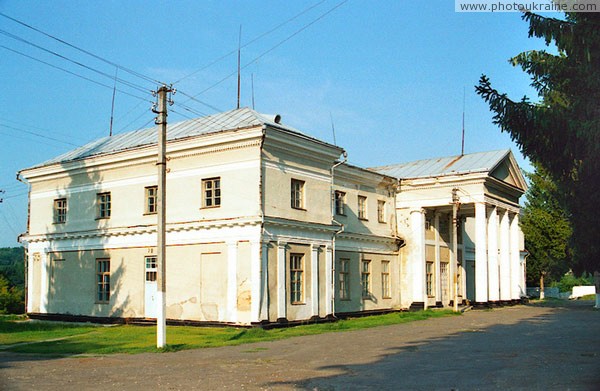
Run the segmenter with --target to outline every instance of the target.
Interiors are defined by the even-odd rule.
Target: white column
[[[440,230],[439,232],[440,224],[439,225],[440,218],[440,214],[436,212],[434,217],[435,231],[435,255],[434,278],[434,290],[435,294],[436,302],[441,301],[441,284],[440,261]]]
[[[286,304],[286,242],[278,242],[277,257],[277,319],[285,319],[287,315],[286,312],[287,307]]]
[[[326,246],[325,267],[325,314],[329,315],[333,313],[333,291],[334,287],[332,286],[333,278],[333,248],[330,246]]]
[[[486,207],[484,203],[476,203],[475,206],[475,285],[475,299],[476,303],[487,303],[488,299],[488,280],[487,247],[487,226]]]
[[[40,300],[40,313],[47,313],[48,311],[49,282],[49,258],[46,251],[40,252],[40,259],[41,265],[40,269],[41,271]]]
[[[425,280],[426,276],[425,247],[425,217],[423,209],[415,209],[410,212],[410,220],[413,242],[411,246],[412,258],[409,260],[411,273],[410,274],[410,282],[412,285],[412,302],[423,303],[424,307],[427,308],[426,291],[426,285]]]
[[[262,275],[261,252],[261,241],[252,241],[251,244],[250,276],[251,288],[251,307],[250,322],[260,322],[260,311],[262,295],[263,279]]]
[[[227,242],[227,308],[228,320],[231,322],[237,322],[237,263],[238,245],[237,241]]]
[[[311,276],[311,316],[318,316],[319,312],[319,293],[318,268],[319,246],[317,245],[311,244],[311,266],[310,270]]]
[[[498,253],[498,215],[496,207],[492,207],[489,214],[488,221],[488,229],[487,233],[488,239],[488,301],[493,302],[498,302],[500,298],[499,289],[500,289],[499,282]]]
[[[510,250],[511,288],[511,300],[520,300],[521,296],[520,286],[521,284],[521,277],[520,273],[521,267],[520,257],[519,218],[518,214],[514,214],[509,226],[510,234]]]
[[[33,290],[34,284],[34,253],[29,250],[27,260],[27,295],[26,312],[29,313],[33,311],[33,297],[32,293],[35,291]]]
[[[260,316],[260,320],[269,320],[269,280],[268,257],[269,243],[264,241],[261,245],[261,268],[262,272],[261,285],[261,295]]]
[[[512,296],[510,282],[511,278],[510,257],[510,242],[509,219],[509,214],[507,209],[501,213],[500,220],[500,257],[499,261],[500,267],[500,300],[503,302],[507,302],[511,300]]]

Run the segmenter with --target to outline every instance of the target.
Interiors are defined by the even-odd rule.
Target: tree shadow
[[[600,312],[590,312],[579,306],[565,306],[515,323],[465,329],[441,337],[422,339],[417,336],[406,343],[390,344],[375,361],[361,364],[321,366],[316,370],[336,374],[315,377],[298,382],[271,382],[263,386],[270,387],[293,386],[297,389],[314,390],[399,389],[405,390],[498,389],[596,389],[600,381],[600,362],[597,351],[600,344],[597,325],[600,320]]]

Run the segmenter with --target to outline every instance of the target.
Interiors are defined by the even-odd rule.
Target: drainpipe
[[[331,175],[330,194],[331,192],[330,203],[331,217],[332,223],[337,224],[340,228],[332,234],[332,249],[331,292],[332,292],[331,299],[331,304],[332,316],[335,317],[335,269],[335,259],[336,261],[335,251],[336,237],[344,231],[344,225],[335,220],[335,203],[334,180],[334,172],[335,168],[347,162],[347,152],[343,150],[342,155],[344,159],[334,164],[331,168]]]

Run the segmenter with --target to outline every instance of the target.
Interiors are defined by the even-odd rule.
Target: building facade
[[[498,157],[496,165],[467,178],[461,174],[447,176],[447,184],[399,175],[388,167],[368,170],[347,164],[342,148],[317,140],[281,123],[280,116],[266,116],[245,108],[168,126],[166,294],[168,319],[241,325],[316,320],[347,313],[450,305],[450,274],[457,269],[461,274],[460,299],[485,305],[519,300],[523,273],[514,255],[522,248],[518,226],[518,198],[526,188],[510,152]],[[29,230],[19,238],[27,247],[27,313],[40,317],[93,317],[110,320],[156,318],[156,214],[157,208],[156,129],[148,129],[101,139],[20,173],[18,177],[29,185]],[[455,186],[461,190],[460,244],[456,249],[450,244],[447,191]],[[419,186],[435,195],[437,204],[423,196]],[[488,278],[498,268],[498,279]],[[459,267],[452,257],[457,252]]]

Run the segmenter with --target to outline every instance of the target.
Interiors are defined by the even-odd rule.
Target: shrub
[[[554,287],[558,287],[561,292],[570,292],[574,286],[587,285],[594,285],[593,275],[584,272],[580,277],[576,277],[571,271],[563,276],[559,282],[551,284]]]
[[[11,286],[11,284],[7,278],[2,274],[0,272],[0,314],[20,314],[24,313],[24,292],[20,289],[15,286]]]

